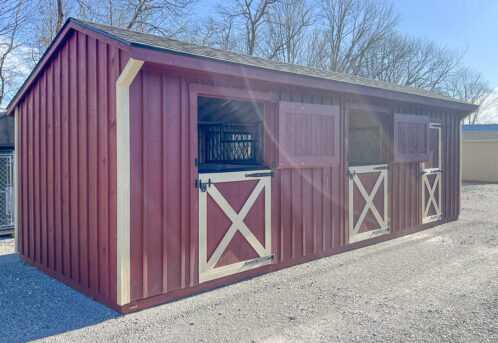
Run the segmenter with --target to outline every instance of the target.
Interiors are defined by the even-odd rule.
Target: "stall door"
[[[431,123],[429,127],[429,137],[428,142],[430,155],[428,161],[422,163],[422,222],[425,223],[436,221],[441,219],[442,215],[441,206],[441,190],[442,180],[441,157],[441,125],[436,123]]]
[[[375,237],[389,232],[388,211],[388,165],[374,165],[370,166],[349,167],[349,242],[351,243]]]
[[[213,173],[199,174],[198,184],[199,194],[199,282],[203,282],[256,268],[271,263],[272,259],[271,246],[271,171],[265,170],[261,171]]]

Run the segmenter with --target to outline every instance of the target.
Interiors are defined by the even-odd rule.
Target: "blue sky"
[[[498,87],[498,1],[493,0],[398,0],[394,4],[400,15],[400,30],[414,36],[428,38],[447,47],[464,53],[463,63],[484,74],[494,88]]]
[[[401,31],[416,37],[430,39],[460,53],[464,53],[463,63],[473,69],[483,73],[493,88],[498,88],[498,0],[391,0],[400,16],[399,27]],[[213,10],[221,0],[200,0],[196,13],[205,13]]]

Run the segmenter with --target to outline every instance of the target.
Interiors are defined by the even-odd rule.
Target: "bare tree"
[[[33,60],[36,62],[61,28],[66,19],[70,16],[138,31],[170,36],[174,36],[185,30],[185,22],[188,17],[187,9],[198,0],[36,0],[31,2],[31,11],[35,11],[39,14],[30,21],[30,31],[34,33],[28,40],[33,50]]]
[[[483,100],[479,101],[479,109],[476,118],[475,122],[492,122],[496,123],[498,120],[498,88],[493,89],[488,95],[484,96]]]
[[[482,75],[467,68],[460,68],[448,81],[446,90],[448,95],[458,99],[478,105],[483,104],[491,94],[492,90],[488,82],[483,79]],[[469,124],[473,124],[477,123],[479,119],[480,111],[477,111],[467,116],[466,121]]]
[[[400,84],[404,84],[406,65],[412,53],[408,38],[397,33],[393,33],[388,35],[385,40],[374,48],[367,52],[360,74],[363,76],[392,83]]]
[[[25,9],[30,13],[37,13],[37,16],[31,18],[26,24],[26,30],[29,34],[25,38],[25,44],[31,47],[32,61],[32,65],[36,64],[41,57],[43,53],[55,37],[58,32],[62,27],[70,12],[71,8],[69,0],[37,0],[35,1],[30,1],[30,5]]]
[[[237,48],[242,52],[249,55],[256,55],[261,39],[260,35],[262,27],[268,19],[267,15],[273,5],[280,0],[234,0],[232,4],[221,6],[218,11],[218,18],[212,20],[219,23],[217,28],[228,32],[225,25],[230,25],[233,29],[229,29],[232,38],[228,38],[230,41],[236,39],[244,43],[238,44]]]
[[[442,87],[444,83],[460,64],[460,57],[443,47],[439,47],[434,43],[421,40],[411,40],[408,48],[411,53],[409,58],[406,63],[405,75],[403,84],[409,86],[413,86],[426,89],[432,91],[443,91]]]
[[[445,48],[438,46],[432,42],[423,40],[410,38],[397,33],[393,33],[388,36],[379,44],[367,52],[359,72],[359,75],[374,79],[381,80],[406,86],[411,86],[421,88],[432,91],[437,91],[444,92],[448,80],[460,66],[460,56]]]
[[[394,31],[397,21],[397,17],[391,4],[383,1],[363,0],[322,0],[320,17],[321,21],[321,34],[315,34],[314,45],[319,47],[318,51],[325,55],[325,61],[309,56],[308,65],[316,66],[312,63],[319,63],[318,67],[325,68],[332,71],[359,74],[369,51],[383,42],[387,36]]]
[[[10,89],[14,88],[14,84],[18,77],[17,72],[17,63],[12,59],[15,59],[15,54],[22,45],[17,41],[24,21],[23,10],[24,2],[22,1],[0,0],[0,105],[3,103]]]
[[[234,32],[235,28],[234,17],[227,17],[224,21],[216,19],[212,17],[208,17],[205,21],[202,21],[196,25],[194,25],[181,37],[186,40],[196,44],[231,51],[240,51],[242,48],[237,36]]]
[[[187,11],[196,0],[109,0],[105,1],[99,0],[77,0],[77,16],[85,19],[142,32],[149,32],[169,36],[174,35],[184,29],[184,23],[183,19],[188,15]]]
[[[267,28],[265,34],[266,47],[263,55],[271,59],[276,59],[288,63],[298,63],[305,47],[304,43],[307,29],[312,25],[314,20],[312,10],[305,0],[281,0],[272,6],[267,13]]]
[[[311,33],[308,38],[303,59],[304,57],[304,64],[311,67],[322,70],[329,70],[329,45],[326,39],[324,39],[323,30],[315,28]]]
[[[295,64],[303,64],[324,70],[347,73],[407,86],[418,87],[451,95],[472,102],[482,98],[489,88],[481,76],[461,67],[461,56],[430,41],[412,38],[397,32],[397,16],[390,0],[226,0],[214,16],[206,16],[193,23],[189,22],[189,10],[197,0],[0,0],[0,96],[4,97],[7,84],[13,77],[6,77],[5,71],[9,57],[20,45],[19,30],[30,32],[22,37],[33,52],[33,62],[36,62],[61,28],[67,17],[71,16],[143,32],[153,33],[195,42],[200,44]],[[29,12],[16,10],[14,5],[25,2],[30,5]],[[22,17],[37,12],[29,21],[21,22]]]

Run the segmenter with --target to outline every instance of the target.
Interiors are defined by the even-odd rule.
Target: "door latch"
[[[206,182],[201,181],[203,180],[197,179],[195,181],[195,187],[199,189],[202,192],[206,192],[208,187],[211,187],[212,184],[211,179],[207,179],[209,180]]]
[[[268,171],[270,172],[260,172],[245,174],[245,177],[273,177],[274,173],[273,171]]]
[[[253,259],[248,261],[244,263],[244,266],[248,266],[251,265],[265,262],[270,261],[272,261],[274,257],[273,255],[268,255],[270,256],[265,256]]]

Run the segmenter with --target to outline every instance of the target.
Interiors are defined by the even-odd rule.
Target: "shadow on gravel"
[[[0,342],[20,342],[47,337],[93,325],[119,316],[118,313],[90,299],[55,280],[43,274],[36,269],[22,262],[16,254],[0,255]]]

